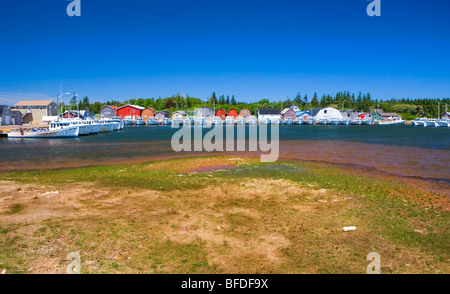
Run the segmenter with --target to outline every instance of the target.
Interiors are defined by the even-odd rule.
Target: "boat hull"
[[[79,136],[79,127],[67,127],[69,128],[65,128],[57,130],[42,131],[30,132],[12,132],[8,133],[8,138],[37,138],[35,139],[44,138],[75,138]]]

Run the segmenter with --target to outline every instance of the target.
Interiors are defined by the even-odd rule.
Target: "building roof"
[[[102,108],[109,107],[111,108],[115,111],[117,111],[118,107],[113,105],[107,105]]]
[[[281,114],[283,114],[283,115],[287,113],[289,111],[291,111],[296,112],[291,108],[285,108],[282,112],[281,110]]]
[[[20,114],[22,117],[22,113],[19,111],[17,111],[13,110],[12,113],[13,116],[16,115]]]
[[[318,107],[316,108],[315,108],[309,111],[309,112],[312,116],[316,116],[319,111],[325,108],[326,107]]]
[[[8,108],[10,107],[7,105],[0,105],[0,115],[2,115],[3,111],[3,109]]]
[[[298,116],[307,115],[312,116],[310,112],[304,111],[297,111],[296,114]]]
[[[279,109],[259,109],[258,111],[261,116],[261,114],[264,115],[279,115],[281,114],[281,110]]]
[[[22,106],[47,106],[55,101],[51,100],[24,100],[22,101],[21,101],[16,104],[15,103],[15,107]]]
[[[132,105],[128,104],[129,105],[126,105],[122,107],[118,108],[119,109],[125,108],[126,107],[130,107],[135,108],[140,110],[144,110],[146,108],[141,106],[136,105]]]
[[[182,115],[186,115],[187,113],[184,111],[176,111],[173,113],[171,114],[173,115],[178,113]]]

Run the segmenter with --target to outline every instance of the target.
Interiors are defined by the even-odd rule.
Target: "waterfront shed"
[[[446,119],[450,119],[450,112],[445,112],[442,116],[442,118]]]
[[[27,121],[30,123],[39,123],[43,121],[43,116],[57,116],[58,114],[57,104],[51,100],[25,100],[17,103],[14,110],[20,111],[22,113],[24,122]],[[27,117],[27,120],[24,118]]]
[[[166,118],[170,118],[171,116],[170,112],[166,111],[160,111],[155,114],[155,118],[159,121],[163,121]]]
[[[141,115],[144,120],[145,121],[146,121],[150,118],[154,117],[157,112],[154,108],[146,108],[146,109],[142,111]]]
[[[13,117],[12,111],[10,107],[6,105],[0,105],[0,125],[9,125],[13,124],[13,120],[12,115]]]
[[[145,108],[141,106],[135,105],[127,105],[117,109],[117,116],[120,117],[124,118],[125,116],[129,116],[133,118],[136,118],[141,117],[142,112]]]
[[[297,111],[296,114],[297,118],[302,121],[304,122],[308,120],[308,119],[313,117],[310,112],[304,111]]]
[[[213,118],[215,114],[214,110],[212,108],[205,106],[203,106],[203,107],[195,109],[195,117],[197,118],[201,117],[208,118]]]
[[[341,113],[344,119],[348,119],[352,121],[356,119],[358,119],[358,112],[356,110],[348,109],[347,110],[341,111]]]
[[[281,113],[281,117],[283,120],[288,117],[292,118],[294,120],[297,116],[295,111],[291,108],[285,108]]]
[[[177,111],[172,114],[172,119],[175,120],[185,120],[187,116],[187,113],[184,111]]]
[[[239,112],[239,116],[242,117],[250,117],[251,115],[251,111],[247,109],[243,109]]]
[[[234,117],[236,119],[238,117],[238,113],[236,109],[230,109],[227,115],[228,116]]]
[[[23,116],[21,112],[19,111],[12,111],[12,119],[13,125],[22,125],[23,123]]]
[[[328,107],[327,107],[319,110],[315,115],[315,119],[318,120],[325,119],[329,119],[333,118],[342,119],[343,117],[340,111],[334,108]]]
[[[111,105],[107,105],[103,107],[100,112],[100,118],[103,119],[110,119],[117,116],[117,111],[118,107],[116,106]]]
[[[259,109],[258,112],[258,119],[260,120],[268,118],[271,120],[277,119],[281,119],[281,110],[279,109]]]
[[[220,119],[224,120],[226,116],[226,114],[225,110],[221,109],[218,109],[216,112],[215,116],[220,117]]]

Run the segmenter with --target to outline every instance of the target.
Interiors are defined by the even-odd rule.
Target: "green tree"
[[[236,105],[237,103],[237,102],[234,95],[232,95],[231,102],[232,105]]]
[[[315,91],[313,98],[312,97],[310,104],[311,102],[311,107],[315,108],[316,107],[319,105],[318,97],[316,92]]]

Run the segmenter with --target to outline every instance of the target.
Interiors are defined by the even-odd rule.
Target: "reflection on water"
[[[280,130],[280,158],[300,160],[308,160],[356,165],[396,174],[410,176],[419,176],[425,178],[450,179],[450,128],[416,128],[408,126],[293,126],[282,126]],[[170,141],[175,130],[168,127],[130,127],[120,132],[68,139],[14,139],[0,138],[0,171],[78,167],[103,164],[133,163],[179,157],[199,156],[207,153],[177,153],[171,150]]]

